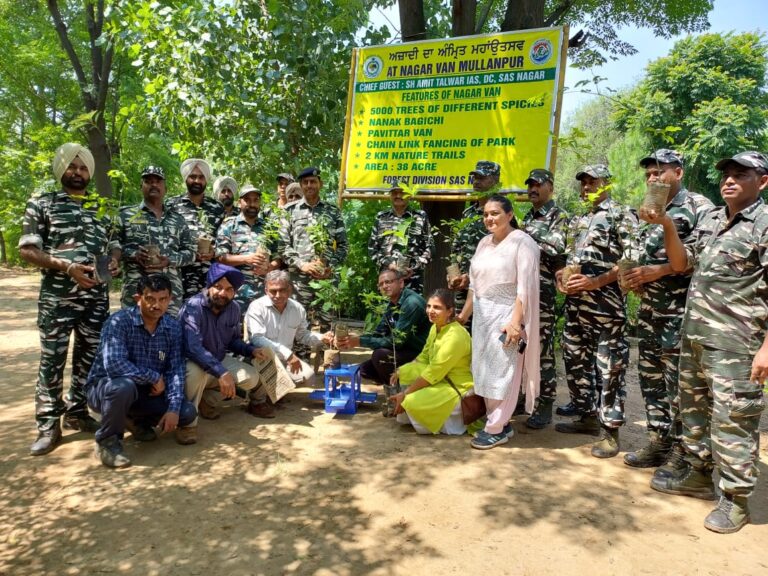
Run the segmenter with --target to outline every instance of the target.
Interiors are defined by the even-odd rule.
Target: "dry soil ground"
[[[127,436],[127,449],[134,467],[119,471],[107,470],[93,456],[93,439],[83,433],[67,432],[63,444],[47,457],[30,457],[27,450],[35,436],[32,401],[38,357],[36,316],[37,275],[4,271],[0,277],[0,350],[2,366],[2,414],[0,432],[0,574],[114,574],[170,576],[264,574],[369,575],[516,574],[680,574],[749,575],[768,574],[768,482],[764,477],[752,501],[754,523],[733,536],[710,534],[701,523],[711,507],[710,502],[658,494],[647,487],[652,471],[627,468],[619,457],[604,461],[589,456],[590,437],[569,437],[552,431],[528,432],[518,417],[515,438],[503,447],[486,452],[470,450],[468,438],[422,437],[365,407],[354,416],[335,417],[307,398],[307,388],[292,393],[274,421],[257,420],[235,408],[227,409],[220,421],[202,421],[198,445],[179,447],[170,436],[142,446]],[[629,372],[629,423],[622,431],[622,451],[638,448],[643,439],[642,409],[634,364]],[[766,421],[764,417],[761,454],[765,459]],[[560,401],[568,396],[562,382]]]

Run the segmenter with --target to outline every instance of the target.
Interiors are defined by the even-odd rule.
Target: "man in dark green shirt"
[[[341,339],[337,342],[339,349],[347,349],[361,346],[373,349],[372,357],[361,365],[361,375],[382,384],[389,384],[390,378],[397,366],[412,360],[420,353],[424,346],[430,329],[430,324],[425,312],[426,302],[418,293],[404,287],[404,280],[398,271],[388,269],[379,273],[378,286],[381,294],[389,300],[381,321],[373,332]]]

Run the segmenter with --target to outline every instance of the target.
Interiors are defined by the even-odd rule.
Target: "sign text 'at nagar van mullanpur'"
[[[553,141],[557,132],[559,95],[562,84],[566,28],[543,29],[354,49],[342,168],[341,192],[346,194],[389,190],[394,182],[403,183],[425,194],[465,193],[472,190],[470,172],[478,160],[495,161],[501,165],[501,191],[525,190],[524,182],[531,168],[551,167]]]

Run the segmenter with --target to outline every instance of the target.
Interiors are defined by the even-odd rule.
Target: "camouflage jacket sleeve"
[[[27,202],[22,224],[22,234],[18,245],[20,248],[26,246],[33,246],[41,250],[44,250],[44,243],[47,236],[46,218],[41,199],[37,198],[33,198]]]
[[[523,223],[524,230],[536,241],[540,248],[542,261],[555,270],[562,268],[565,264],[567,233],[569,219],[567,214],[557,206],[553,204],[546,213],[537,216],[533,209],[526,214]]]
[[[435,249],[434,239],[431,233],[431,228],[427,214],[420,210],[414,212],[414,220],[409,229],[409,235],[408,252],[415,269],[424,269],[431,260],[434,255]]]
[[[136,207],[126,207],[121,209],[118,216],[117,239],[120,245],[122,252],[122,259],[129,260],[135,258],[139,247],[137,242],[128,235],[131,220],[136,213]]]
[[[299,254],[297,248],[292,245],[293,227],[293,206],[289,209],[282,211],[281,217],[281,224],[279,228],[278,252],[285,264],[290,267],[297,268],[303,261]]]
[[[334,267],[342,265],[347,258],[348,250],[348,243],[344,223],[339,209],[334,206],[328,205],[329,209],[326,213],[330,220],[329,225],[332,227],[328,230],[334,244],[334,248],[329,257],[329,264]]]
[[[487,233],[482,217],[478,211],[471,206],[462,215],[462,219],[468,220],[467,224],[456,236],[454,240],[451,244],[451,255],[456,261],[462,274],[469,274],[469,262],[475,254],[475,249],[477,249],[477,245]]]
[[[618,238],[620,254],[619,258],[633,258],[633,249],[636,244],[636,239],[638,235],[638,229],[639,225],[637,217],[634,212],[625,206],[614,203],[612,215],[613,223]]]
[[[385,264],[385,256],[383,248],[383,238],[382,233],[383,231],[380,226],[380,220],[384,212],[379,212],[376,216],[371,231],[368,243],[368,252],[372,259],[376,267],[377,271],[383,268]]]
[[[232,241],[231,234],[236,216],[226,218],[219,228],[216,236],[215,245],[215,255],[217,258],[232,253]]]
[[[197,247],[196,240],[193,236],[192,232],[187,225],[183,217],[177,214],[174,218],[177,222],[177,226],[179,242],[179,248],[177,252],[168,256],[171,264],[177,267],[182,267],[194,263],[196,258]]]

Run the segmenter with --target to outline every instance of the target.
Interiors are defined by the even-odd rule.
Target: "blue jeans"
[[[154,427],[168,410],[168,404],[165,395],[149,396],[150,386],[138,386],[129,378],[122,377],[113,379],[104,378],[88,389],[88,405],[95,411],[101,413],[101,426],[95,434],[96,441],[100,442],[113,436],[122,439],[128,418],[132,419],[137,426]],[[179,413],[179,426],[187,426],[197,418],[197,411],[193,404],[184,398]]]

